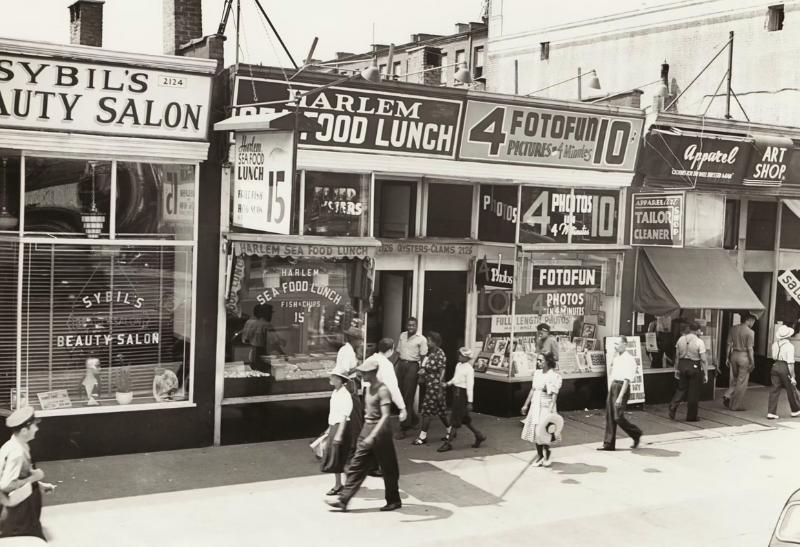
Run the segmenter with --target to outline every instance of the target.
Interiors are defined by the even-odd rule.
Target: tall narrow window
[[[473,68],[474,78],[479,78],[483,77],[484,65],[484,46],[479,46],[474,48],[473,61]]]
[[[543,60],[549,60],[550,42],[541,42],[540,45],[540,59]]]
[[[466,59],[466,52],[463,50],[458,50],[455,54],[455,62],[456,64],[453,68],[455,74],[460,69],[465,67]]]
[[[448,57],[446,53],[441,54],[441,62],[440,66],[442,67],[440,70],[440,81],[441,85],[447,85],[448,81],[446,67],[448,63]]]
[[[774,31],[779,31],[783,29],[785,14],[783,4],[770,6],[768,9],[767,26],[767,30],[771,32]]]

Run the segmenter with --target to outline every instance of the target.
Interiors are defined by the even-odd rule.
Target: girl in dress
[[[445,352],[441,349],[442,339],[438,332],[430,331],[427,338],[429,350],[423,365],[420,369],[419,374],[421,381],[425,387],[424,394],[421,404],[422,423],[419,435],[412,444],[416,446],[427,444],[427,433],[433,417],[438,417],[447,429],[450,425],[447,415],[444,380],[446,361]]]
[[[331,396],[328,423],[329,424],[326,449],[321,468],[322,472],[335,474],[335,486],[328,491],[327,495],[338,495],[343,489],[341,474],[346,472],[346,467],[354,451],[358,432],[360,428],[360,422],[357,412],[361,405],[355,405],[353,396],[347,388],[349,378],[342,372],[331,372],[330,383],[334,388]]]
[[[556,412],[556,400],[558,392],[562,384],[562,378],[556,371],[556,362],[551,353],[537,355],[537,369],[534,374],[532,386],[527,399],[521,410],[523,415],[527,415],[521,437],[524,440],[535,443],[537,451],[537,456],[534,460],[534,465],[547,467],[551,466],[551,453],[549,442],[545,439],[539,439],[536,431],[537,425],[549,415]]]

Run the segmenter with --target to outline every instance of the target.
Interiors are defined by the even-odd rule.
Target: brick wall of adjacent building
[[[202,17],[201,0],[163,0],[163,42],[165,54],[174,54],[184,45],[203,36],[202,27]]]
[[[95,0],[80,0],[69,6],[70,16],[70,43],[75,44],[102,47],[103,37],[103,6],[104,2]]]

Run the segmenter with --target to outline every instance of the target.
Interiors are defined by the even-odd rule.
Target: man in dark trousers
[[[748,386],[750,375],[755,366],[754,361],[754,332],[752,328],[756,320],[755,316],[747,313],[743,318],[742,322],[731,329],[728,338],[727,362],[730,369],[730,386],[723,396],[723,405],[727,408],[738,411],[745,410],[743,405]]]
[[[632,449],[638,448],[642,435],[642,430],[628,420],[625,416],[626,407],[630,394],[630,384],[635,378],[637,367],[634,357],[627,352],[627,338],[623,335],[615,346],[616,355],[613,359],[609,375],[611,382],[609,386],[606,407],[606,425],[603,446],[596,449],[603,451],[615,451],[617,425],[633,439]]]
[[[680,337],[676,345],[675,377],[679,382],[678,387],[669,407],[669,415],[671,419],[675,420],[678,407],[683,399],[687,399],[687,409],[686,422],[698,422],[698,408],[702,384],[708,382],[708,372],[705,343],[699,338],[700,328],[697,323],[693,322],[688,325],[689,332]]]
[[[345,485],[337,501],[325,501],[332,507],[345,512],[351,499],[358,491],[369,472],[379,465],[381,469],[384,483],[386,504],[380,511],[392,511],[402,507],[399,491],[399,467],[389,424],[391,405],[391,395],[387,387],[377,380],[378,363],[374,360],[368,360],[356,368],[363,381],[369,383],[364,399],[365,415],[364,424],[360,433],[357,448],[350,462]],[[378,348],[378,352],[391,354],[392,347],[383,347],[381,341]]]
[[[407,413],[407,418],[400,423],[401,429],[397,438],[400,439],[405,438],[407,432],[415,427],[420,420],[414,409],[414,402],[418,381],[418,372],[421,360],[428,353],[427,339],[417,332],[417,319],[411,316],[407,321],[407,330],[400,334],[396,347],[399,358],[395,366],[396,375]]]

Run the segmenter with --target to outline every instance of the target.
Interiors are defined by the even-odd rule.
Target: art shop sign
[[[542,108],[508,103],[467,100],[464,127],[459,155],[460,159],[506,163],[560,167],[630,171],[634,169],[643,122],[641,117],[618,115],[602,115],[590,113]]]
[[[477,260],[476,267],[476,285],[478,288],[485,287],[491,287],[505,289],[512,289],[514,281],[514,264],[498,264],[498,262],[491,262],[485,259]]]
[[[298,144],[303,147],[418,156],[455,158],[458,139],[462,101],[399,93],[342,87],[331,87],[299,99],[299,105],[304,115],[315,120],[322,128],[318,131],[301,133]],[[282,80],[241,77],[236,80],[235,105],[293,99],[321,85],[317,84],[293,82],[291,88]],[[282,106],[268,106],[242,107],[234,110],[235,116],[271,112]]]
[[[521,195],[521,208],[522,214],[519,233],[520,243],[616,243],[619,205],[619,193],[615,191],[587,190],[529,187],[523,187]]]
[[[132,65],[105,64],[29,57],[0,53],[0,127],[114,135],[136,137],[157,137],[181,140],[205,140],[207,136],[211,75],[154,70]]]
[[[792,139],[784,137],[763,135],[753,135],[754,140],[747,169],[743,179],[743,184],[747,186],[779,186],[787,180],[789,167],[791,162],[794,146]]]
[[[643,194],[634,194],[632,201],[631,245],[642,245],[676,247],[682,247],[684,242],[684,225],[685,195],[680,192],[675,193]]]

